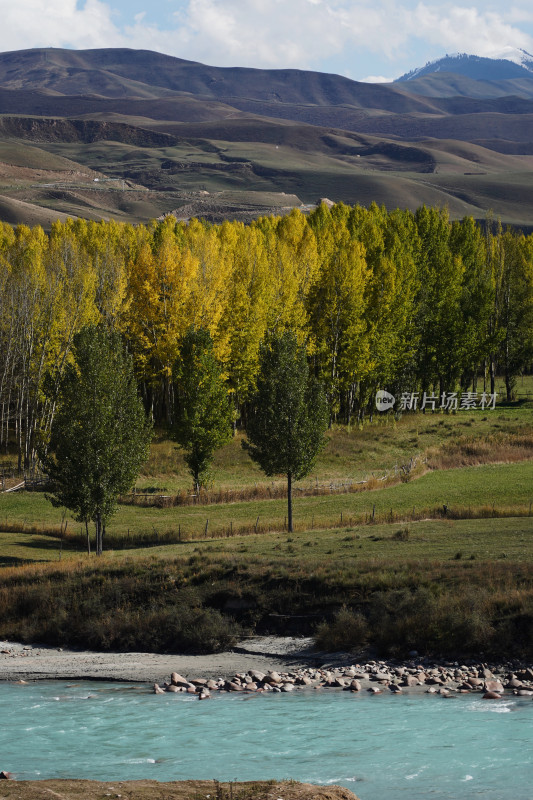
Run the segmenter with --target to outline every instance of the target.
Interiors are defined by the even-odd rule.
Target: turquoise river
[[[533,800],[533,699],[509,697],[498,701],[483,701],[480,696],[464,695],[451,699],[428,695],[356,695],[334,690],[307,691],[291,694],[263,695],[220,695],[202,703],[188,695],[154,695],[148,685],[49,681],[23,685],[0,683],[0,770],[8,770],[21,780],[70,777],[104,780],[155,779],[162,781],[189,779],[245,780],[290,778],[311,783],[344,785],[362,800],[471,800]]]

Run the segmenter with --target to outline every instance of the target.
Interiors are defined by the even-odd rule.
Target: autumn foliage
[[[533,239],[488,223],[483,228],[471,218],[452,223],[444,210],[423,207],[414,212],[323,204],[307,216],[296,210],[285,217],[262,218],[248,225],[238,222],[211,225],[200,221],[178,222],[172,217],[145,225],[77,220],[54,224],[48,235],[38,227],[0,225],[0,446],[17,445],[20,465],[30,465],[39,439],[48,436],[55,410],[51,391],[43,392],[44,382],[58,380],[72,357],[73,336],[86,325],[98,323],[120,332],[134,360],[136,375],[145,406],[158,424],[170,424],[175,403],[172,375],[186,331],[201,328],[209,333],[237,418],[245,421],[247,404],[255,389],[261,343],[266,335],[290,330],[306,345],[311,368],[326,390],[331,419],[349,420],[367,414],[378,387],[396,393],[407,390],[443,392],[484,381],[488,392],[497,370],[505,376],[508,394],[512,395],[514,377],[530,367],[533,360]]]

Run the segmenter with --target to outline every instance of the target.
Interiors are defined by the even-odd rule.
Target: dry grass
[[[533,458],[533,430],[521,433],[498,433],[482,439],[471,436],[464,436],[437,449],[430,450],[427,455],[427,466],[431,469],[449,469],[490,464],[498,464],[513,463]]]
[[[223,783],[216,781],[183,781],[163,783],[150,780],[102,782],[84,780],[58,779],[41,781],[2,781],[1,790],[2,800],[50,800],[54,798],[61,800],[106,800],[110,797],[123,797],[129,800],[203,800],[207,797],[217,800],[274,800],[281,797],[285,800],[357,800],[356,796],[348,790],[337,786],[316,786],[289,781],[268,781]]]
[[[3,568],[0,572],[0,638],[111,650],[149,649],[155,652],[207,652],[230,646],[243,628],[257,633],[312,634],[319,622],[333,623],[332,633],[322,625],[321,636],[324,641],[343,635],[376,647],[383,653],[402,655],[408,649],[449,657],[465,657],[483,651],[496,657],[523,657],[532,653],[531,624],[533,610],[532,533],[533,518],[514,519],[421,521],[401,525],[386,525],[288,534],[270,534],[158,547],[149,551],[109,552],[99,559],[82,556],[54,563]],[[336,623],[333,615],[345,605],[349,612]]]

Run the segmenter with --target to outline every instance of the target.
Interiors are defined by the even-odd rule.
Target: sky
[[[151,50],[210,65],[313,70],[340,74],[355,80],[390,80],[445,55],[459,52],[485,56],[499,55],[504,47],[522,48],[533,54],[533,7],[530,0],[443,2],[408,0],[151,0],[0,0],[0,52],[39,47],[56,47],[74,49],[121,47]]]

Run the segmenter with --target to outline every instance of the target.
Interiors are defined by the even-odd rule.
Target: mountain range
[[[49,48],[0,53],[0,220],[49,226],[54,219],[68,216],[143,221],[171,212],[183,220],[196,215],[215,221],[230,217],[246,221],[256,216],[309,206],[326,197],[334,201],[415,208],[423,203],[448,207],[452,217],[493,215],[527,230],[533,227],[533,57],[523,51],[491,59],[465,55],[448,56],[409,73],[392,84],[367,84],[336,75],[308,71],[219,68],[143,50],[107,49],[76,51]]]

